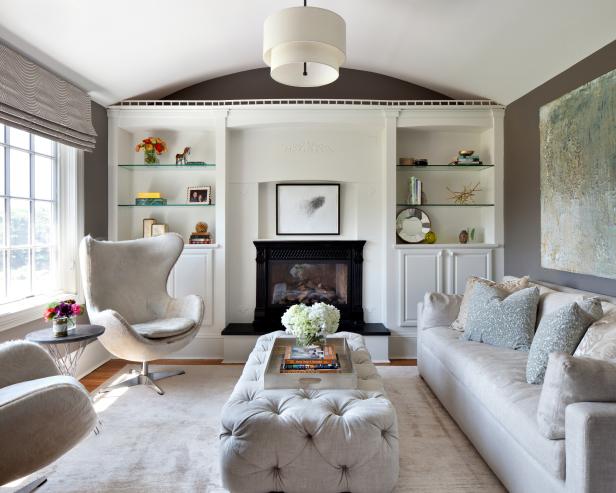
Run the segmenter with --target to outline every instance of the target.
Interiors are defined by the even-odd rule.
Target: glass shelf
[[[185,170],[212,169],[216,167],[215,163],[210,163],[194,165],[187,165],[165,164],[155,164],[151,165],[142,163],[140,164],[119,164],[118,167],[129,170],[140,170],[150,169],[154,170],[159,169],[172,170],[170,169]]]
[[[154,207],[152,208],[161,207],[213,207],[216,205],[214,204],[190,203],[183,203],[179,204],[175,203],[170,203],[163,205],[148,205],[126,204],[118,204],[118,207]]]
[[[451,203],[443,204],[445,203],[437,204],[402,204],[398,203],[396,207],[415,207],[419,208],[426,207],[492,207],[496,204],[455,204]]]
[[[396,165],[396,167],[399,171],[403,170],[414,171],[482,171],[493,168],[495,165],[485,165],[433,165],[421,166],[409,165]]]

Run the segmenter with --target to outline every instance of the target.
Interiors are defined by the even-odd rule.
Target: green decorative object
[[[145,206],[149,205],[154,206],[162,206],[167,205],[167,199],[163,198],[138,198],[136,199],[135,200],[135,205],[142,206],[146,205]]]
[[[425,235],[424,242],[430,244],[434,244],[437,240],[436,234],[432,231],[430,231]]]

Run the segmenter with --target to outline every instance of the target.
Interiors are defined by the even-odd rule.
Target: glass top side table
[[[39,344],[45,347],[52,357],[57,367],[62,374],[75,377],[78,363],[87,345],[104,333],[105,327],[98,325],[76,325],[75,327],[68,330],[68,336],[56,337],[51,328],[42,329],[26,334],[26,340]]]

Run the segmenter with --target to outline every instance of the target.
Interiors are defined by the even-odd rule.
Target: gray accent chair
[[[25,341],[10,341],[0,345],[0,485],[10,482],[34,472],[50,464],[75,446],[93,430],[97,422],[97,416],[87,392],[81,384],[73,377],[61,375],[51,358],[45,350],[33,343]],[[45,482],[46,478],[39,478],[18,490],[24,492],[33,490]]]
[[[81,270],[88,314],[92,323],[104,326],[106,330],[99,340],[106,349],[116,357],[142,363],[142,369],[138,374],[102,391],[142,384],[152,387],[160,394],[165,393],[154,381],[185,373],[181,370],[158,372],[149,372],[148,362],[166,356],[187,346],[195,337],[201,325],[204,312],[204,303],[200,296],[190,295],[180,299],[171,298],[167,291],[168,278],[184,247],[184,240],[174,232],[157,237],[117,242],[95,240],[89,236],[83,239],[80,246]]]

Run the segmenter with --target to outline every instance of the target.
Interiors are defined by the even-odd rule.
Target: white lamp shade
[[[315,7],[293,7],[282,10],[271,15],[266,19],[264,26],[263,60],[271,69],[271,78],[283,84],[299,87],[314,87],[329,84],[338,78],[340,65],[345,62],[346,40],[346,28],[344,20],[337,14],[331,11]],[[306,63],[306,75],[304,75],[304,63]]]

